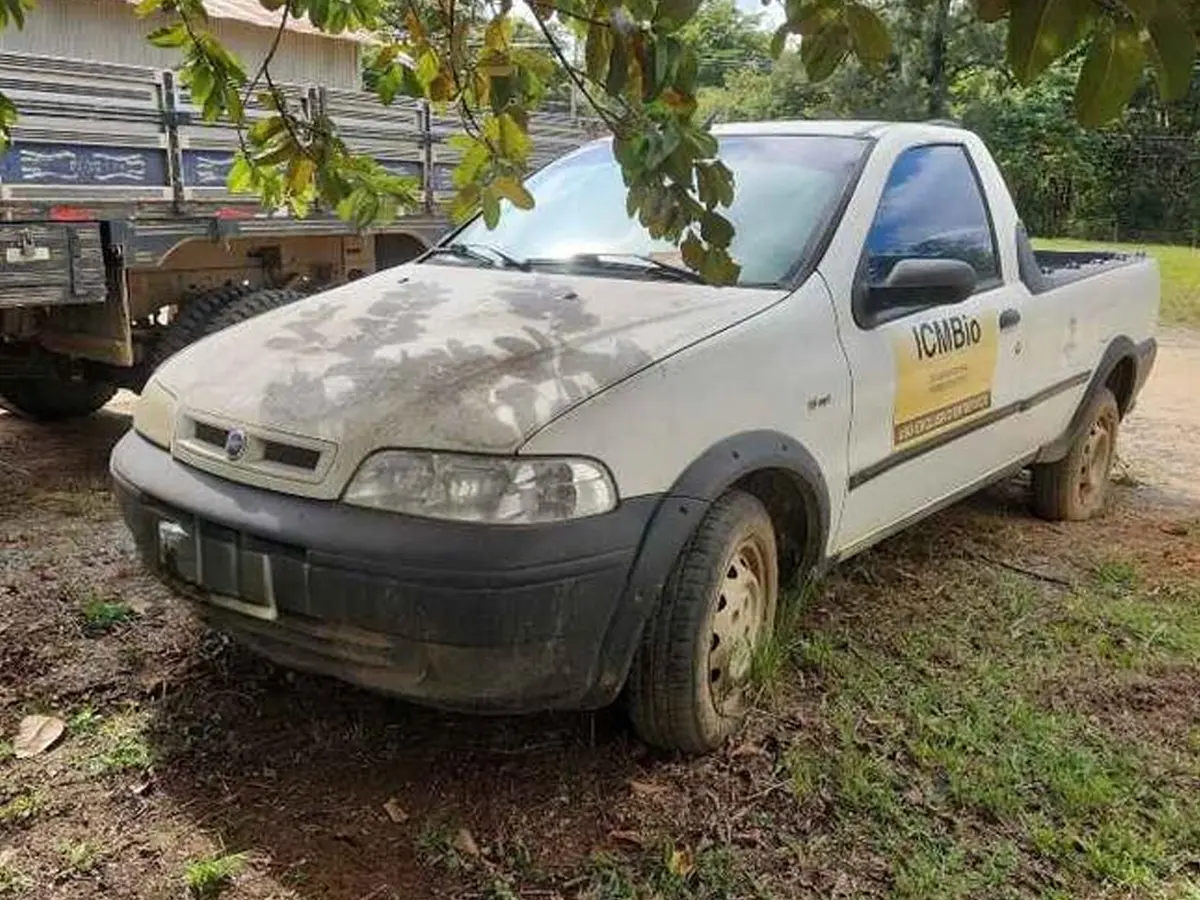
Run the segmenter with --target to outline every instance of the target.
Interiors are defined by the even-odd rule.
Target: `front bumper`
[[[447,708],[505,711],[597,707],[615,698],[628,665],[630,610],[624,609],[631,569],[659,498],[631,498],[607,515],[550,525],[507,527],[433,521],[286,495],[225,481],[174,461],[170,454],[131,432],[114,449],[110,465],[122,511],[146,565],[190,600],[210,622],[283,666],[323,673],[374,689]]]

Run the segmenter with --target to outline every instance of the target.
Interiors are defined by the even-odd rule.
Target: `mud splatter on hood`
[[[298,302],[202,340],[164,364],[157,376],[187,408],[235,421],[321,439],[362,454],[383,446],[503,452],[515,450],[527,436],[569,407],[675,351],[774,302],[780,291],[706,287],[701,285],[517,273],[427,263],[396,268]]]

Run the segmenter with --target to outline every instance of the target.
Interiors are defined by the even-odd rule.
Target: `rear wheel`
[[[152,355],[152,363],[156,367],[171,356],[213,331],[215,321],[227,307],[241,298],[254,292],[254,288],[249,285],[228,284],[223,286],[206,290],[186,296],[179,303],[179,314],[171,323],[155,346]]]
[[[1111,470],[1115,455],[1121,411],[1113,394],[1108,388],[1102,388],[1090,404],[1085,420],[1087,424],[1064,458],[1056,463],[1033,466],[1033,507],[1037,514],[1050,520],[1086,520],[1100,513],[1107,498]]]
[[[677,561],[665,588],[660,606],[648,625],[629,680],[630,713],[638,733],[651,745],[700,754],[717,748],[741,726],[750,705],[751,673],[754,655],[772,635],[778,596],[778,559],[775,532],[766,509],[754,496],[734,490],[716,501]]]
[[[110,401],[118,389],[111,384],[100,382],[70,381],[53,378],[0,381],[0,405],[19,415],[37,421],[50,422],[82,417],[97,411]]]
[[[209,333],[214,333],[267,312],[289,305],[303,298],[303,294],[291,289],[264,289],[238,298],[219,312],[212,321]]]

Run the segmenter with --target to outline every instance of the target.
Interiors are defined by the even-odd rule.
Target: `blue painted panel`
[[[434,190],[438,192],[449,192],[455,190],[453,182],[453,172],[456,166],[452,165],[437,164],[434,168],[432,181]]]
[[[394,175],[420,178],[422,174],[423,166],[420,162],[408,160],[402,161],[379,159],[378,161],[381,166]]]
[[[232,151],[186,150],[181,153],[182,159],[183,181],[185,186],[195,188],[226,188],[229,171],[232,167],[235,155]]]
[[[161,149],[125,148],[102,146],[26,143],[15,146],[0,159],[0,182],[13,184],[76,185],[112,187],[169,187],[166,151]]]

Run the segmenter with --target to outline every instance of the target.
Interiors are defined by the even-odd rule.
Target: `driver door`
[[[849,484],[836,546],[849,553],[953,494],[965,491],[1027,454],[1019,419],[1022,285],[1005,283],[990,213],[967,147],[956,144],[912,146],[896,157],[865,242],[854,292],[854,324],[841,335],[852,372],[853,410],[848,450]],[[883,283],[902,259],[951,259],[966,262],[975,270],[976,285],[969,297],[944,305],[924,304],[910,295],[900,303],[870,289]]]

